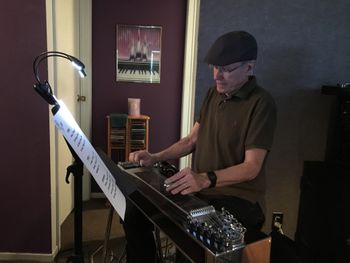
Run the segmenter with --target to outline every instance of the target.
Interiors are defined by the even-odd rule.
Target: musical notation
[[[67,108],[62,101],[59,101],[60,109],[54,114],[54,121],[57,128],[62,134],[91,174],[119,215],[122,219],[124,218],[126,206],[126,201],[125,197],[117,185],[116,180],[89,141]]]

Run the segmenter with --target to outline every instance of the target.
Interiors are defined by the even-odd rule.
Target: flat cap
[[[223,66],[238,62],[251,60],[255,60],[257,57],[257,44],[256,40],[252,35],[247,32],[243,31],[232,31],[221,36],[216,40],[210,48],[205,58],[205,62],[209,64],[219,66]]]

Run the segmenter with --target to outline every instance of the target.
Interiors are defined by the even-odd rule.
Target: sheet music
[[[57,129],[60,131],[82,161],[104,193],[119,215],[124,220],[126,205],[126,201],[125,197],[118,187],[116,183],[115,179],[85,135],[67,108],[62,101],[59,101],[60,108],[53,118]]]

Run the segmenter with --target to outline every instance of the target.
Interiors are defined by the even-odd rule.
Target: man
[[[184,156],[195,151],[194,168],[185,168],[164,182],[170,186],[166,189],[173,194],[185,194],[196,193],[201,198],[205,199],[217,209],[224,207],[232,213],[247,228],[246,241],[251,242],[262,237],[260,230],[264,221],[264,214],[262,210],[264,206],[265,176],[263,167],[266,156],[271,147],[276,120],[276,111],[274,101],[270,94],[257,85],[253,72],[257,55],[257,44],[255,38],[250,34],[244,31],[235,31],[223,35],[216,40],[207,53],[205,60],[213,69],[213,75],[216,85],[209,90],[201,108],[200,116],[187,136],[163,151],[152,154],[146,151],[138,151],[130,154],[129,160],[140,162],[141,165],[148,166],[160,161],[174,159]],[[129,237],[126,229],[127,243]]]

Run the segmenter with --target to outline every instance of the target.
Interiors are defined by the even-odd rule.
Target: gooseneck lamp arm
[[[48,81],[46,80],[43,82],[40,80],[38,71],[40,63],[44,60],[48,59],[50,57],[59,57],[64,58],[70,61],[71,61],[72,65],[78,70],[81,77],[85,77],[86,75],[85,70],[84,72],[85,66],[80,60],[75,57],[62,52],[56,51],[48,51],[42,53],[35,58],[33,62],[33,70],[35,78],[37,82],[38,83],[34,84],[34,88],[39,95],[48,103],[51,105],[58,105],[57,99],[56,98],[53,93],[52,89]]]

